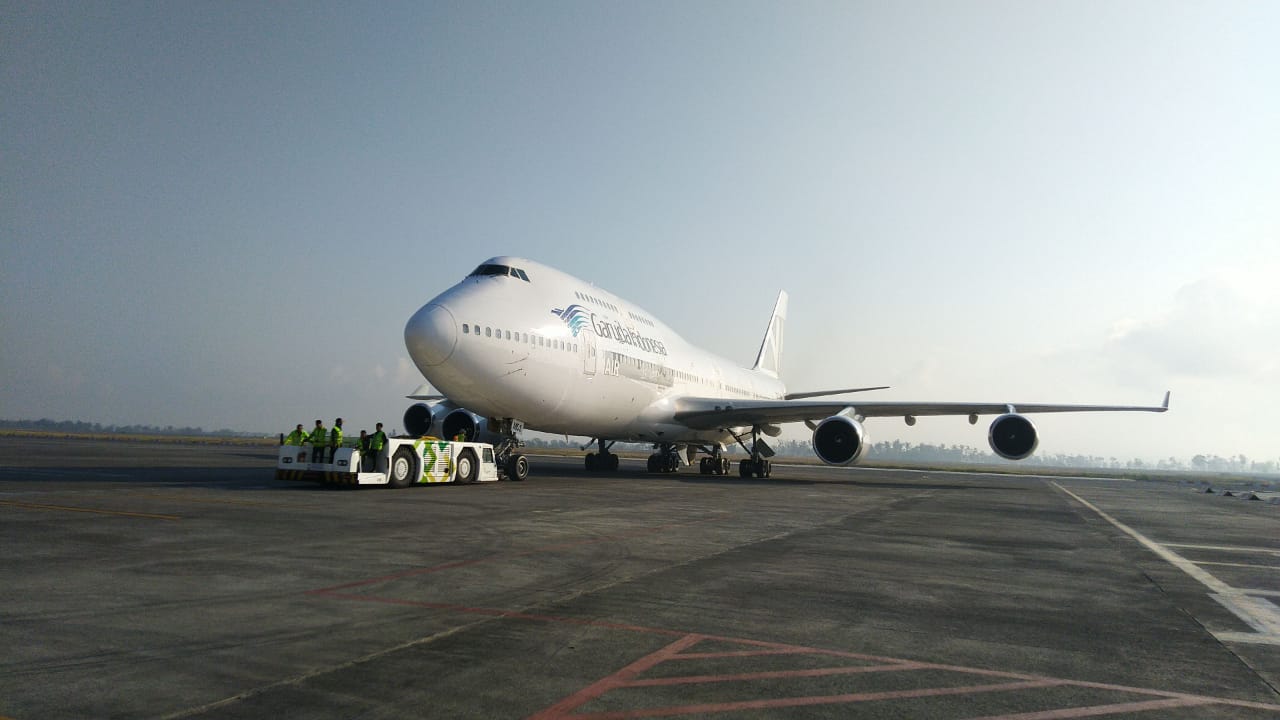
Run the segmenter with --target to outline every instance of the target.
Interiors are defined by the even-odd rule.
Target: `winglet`
[[[1167,411],[1169,407],[1171,391],[1167,390],[1161,407],[1161,411]]]
[[[752,370],[761,371],[774,377],[779,377],[783,342],[783,334],[788,301],[788,297],[786,291],[780,291],[769,324]]]

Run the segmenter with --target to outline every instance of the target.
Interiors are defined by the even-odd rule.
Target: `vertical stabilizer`
[[[775,378],[780,375],[785,320],[787,308],[788,297],[785,291],[780,291],[765,335],[754,365],[752,369],[763,372]]]

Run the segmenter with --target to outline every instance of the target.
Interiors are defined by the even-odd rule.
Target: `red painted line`
[[[924,665],[904,663],[903,664],[870,666],[853,666],[781,671],[765,671],[733,674],[703,675],[642,679],[626,683],[626,687],[643,687],[758,680],[860,674],[869,673],[906,671],[924,669]]]
[[[722,520],[729,518],[729,513],[722,513],[715,516],[687,521],[675,522],[632,532],[590,538],[549,545],[513,553],[497,554],[485,557],[451,562],[425,568],[418,568],[373,578],[356,581],[310,591],[306,594],[326,594],[330,592],[374,585],[401,579],[502,560],[518,558],[546,552],[550,552],[655,534],[672,528]]]
[[[970,720],[1071,720],[1076,718],[1093,717],[1126,713],[1132,713],[1174,708],[1199,706],[1217,703],[1214,699],[1186,697],[1146,701],[1061,709],[1045,711],[974,718]]]
[[[641,658],[613,674],[598,681],[563,699],[559,702],[529,717],[528,720],[547,720],[568,717],[567,713],[580,706],[610,691],[624,686],[640,674],[676,655],[681,651],[701,641],[703,636],[690,634],[679,639],[661,649]]]
[[[836,695],[783,698],[651,708],[637,710],[579,714],[536,715],[537,720],[549,720],[556,718],[579,720],[627,720],[634,718],[717,713],[834,704],[847,704],[876,701],[998,692],[1032,689],[1062,685],[1065,681],[1043,680],[984,685]]]
[[[397,605],[513,619],[611,629],[665,636],[698,639],[684,647],[691,647],[702,641],[723,642],[756,647],[762,650],[669,654],[662,662],[690,659],[779,654],[811,654],[881,663],[885,670],[936,670],[988,677],[1024,681],[1030,687],[1065,686],[1123,692],[1157,697],[1166,699],[1152,702],[1184,702],[1189,706],[1212,704],[1266,711],[1280,714],[1280,704],[1190,694],[1147,688],[1086,681],[1055,679],[1037,675],[944,664],[930,663],[819,648],[809,648],[763,641],[703,634],[600,620],[543,615],[495,608],[488,608],[317,590],[308,594],[336,599]],[[827,702],[858,702],[854,699]]]

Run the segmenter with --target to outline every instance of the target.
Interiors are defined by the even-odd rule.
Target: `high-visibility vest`
[[[302,430],[296,429],[288,435],[285,441],[285,445],[294,445],[299,446],[303,444],[307,437],[307,433]]]
[[[340,447],[342,443],[343,434],[340,427],[335,426],[331,431],[330,438],[330,445],[333,447]]]
[[[313,446],[324,446],[328,433],[326,429],[321,425],[315,428],[311,434],[310,439]]]
[[[386,443],[386,435],[384,432],[379,430],[369,436],[370,440],[370,448],[375,451],[383,449]]]

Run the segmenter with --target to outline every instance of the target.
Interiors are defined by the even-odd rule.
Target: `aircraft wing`
[[[693,429],[710,429],[804,421],[818,421],[848,410],[849,414],[864,417],[905,417],[953,415],[983,415],[1079,412],[1113,412],[1126,411],[1165,412],[1168,408],[1170,393],[1166,392],[1162,406],[1079,405],[1075,404],[926,402],[885,402],[849,400],[816,402],[784,400],[758,400],[688,397],[677,400],[673,419]]]

